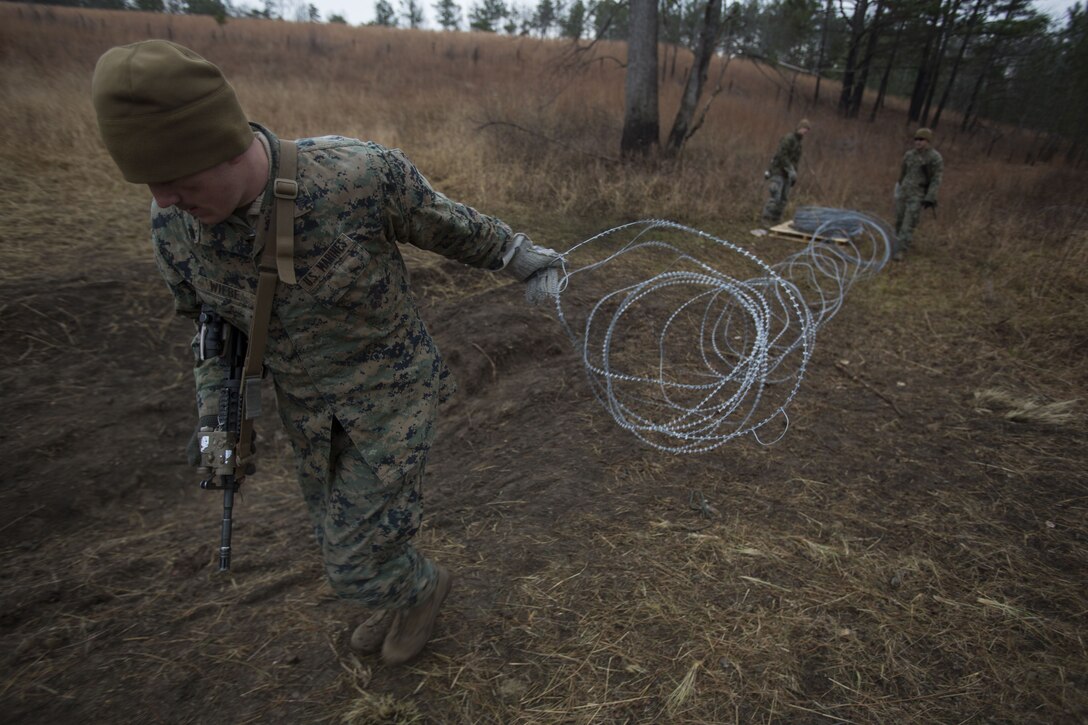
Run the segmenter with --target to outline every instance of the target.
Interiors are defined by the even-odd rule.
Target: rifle
[[[280,140],[280,167],[274,180],[275,200],[274,213],[261,236],[265,247],[260,260],[256,301],[249,336],[225,322],[207,305],[201,308],[200,356],[202,361],[221,356],[229,369],[221,387],[216,427],[200,428],[199,435],[201,488],[224,491],[219,567],[220,572],[230,569],[233,499],[245,476],[254,470],[249,460],[253,454],[253,430],[250,420],[260,415],[262,364],[277,278],[290,285],[296,284],[293,260],[293,213],[297,191],[297,147],[294,141]]]
[[[244,479],[245,469],[238,475],[238,454],[244,402],[242,393],[247,343],[246,335],[222,319],[212,308],[203,305],[200,315],[200,356],[203,361],[218,357],[223,359],[227,370],[220,389],[217,422],[215,428],[203,427],[199,431],[200,465],[197,472],[204,476],[199,485],[203,490],[223,490],[223,510],[219,556],[219,571],[229,571],[231,555],[232,515],[234,496]]]

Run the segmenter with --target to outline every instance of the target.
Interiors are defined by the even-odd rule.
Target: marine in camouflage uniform
[[[893,257],[898,260],[909,250],[914,230],[920,219],[922,210],[928,208],[936,209],[938,192],[943,176],[943,159],[938,152],[930,147],[934,135],[929,128],[919,128],[914,135],[914,148],[904,154],[898,181],[895,188],[896,212],[896,229],[897,247]]]
[[[434,190],[401,152],[351,139],[329,137],[299,140],[294,263],[298,285],[277,284],[264,363],[273,380],[279,412],[296,456],[299,481],[323,549],[329,582],[337,593],[373,608],[394,609],[413,606],[434,585],[435,571],[408,543],[419,524],[421,509],[419,481],[433,438],[437,405],[451,393],[450,373],[420,317],[397,241],[403,240],[477,267],[497,269],[513,232],[504,223],[452,202]],[[261,207],[271,203],[269,186],[257,207],[209,227],[176,207],[152,206],[152,244],[159,269],[173,293],[177,313],[194,318],[206,303],[239,330],[250,330],[256,294],[259,252],[253,242]],[[196,367],[199,417],[215,415],[223,372],[218,359]],[[278,166],[278,140],[266,128],[254,127],[271,153],[272,169]],[[373,525],[357,531],[357,521],[370,518]]]
[[[422,518],[422,479],[434,433],[437,408],[454,389],[450,373],[419,314],[398,243],[407,243],[486,270],[510,269],[523,282],[557,266],[558,254],[536,246],[498,219],[484,215],[435,191],[401,151],[338,135],[298,140],[293,264],[297,285],[277,281],[263,362],[274,383],[279,412],[296,456],[298,478],[323,554],[328,580],[336,593],[377,612],[353,634],[352,645],[370,652],[380,645],[387,662],[407,662],[423,647],[451,581],[450,573],[421,555],[411,544]],[[190,50],[165,41],[148,41],[107,51],[96,68],[93,92],[102,137],[128,181],[148,184],[154,198],[151,210],[152,245],[157,265],[172,293],[177,313],[195,319],[206,304],[240,331],[251,330],[262,247],[257,232],[274,203],[273,185],[280,163],[281,142],[267,129],[247,121],[220,70]],[[198,361],[195,370],[199,420],[215,419],[224,371],[221,360]]]
[[[768,198],[762,212],[762,223],[769,225],[777,224],[781,219],[789,198],[791,189],[797,182],[797,171],[802,153],[802,145],[804,137],[812,127],[807,119],[802,119],[795,130],[783,136],[779,143],[777,150],[765,175],[767,179]]]

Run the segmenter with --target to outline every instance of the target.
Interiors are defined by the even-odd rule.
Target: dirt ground
[[[235,509],[234,567],[228,576],[215,572],[221,497],[201,490],[182,453],[193,421],[187,323],[172,318],[170,301],[150,262],[5,282],[0,289],[0,383],[5,411],[0,628],[0,712],[7,723],[626,722],[885,722],[1072,723],[1088,721],[1085,573],[1088,569],[1088,458],[1082,414],[1054,420],[1006,417],[1013,403],[979,391],[1004,391],[1010,401],[1084,399],[1083,382],[1068,375],[1069,360],[1023,360],[1006,353],[1001,321],[980,315],[975,284],[950,289],[947,269],[923,248],[915,258],[852,290],[841,313],[822,331],[785,438],[767,448],[746,437],[706,455],[673,456],[644,447],[614,423],[593,398],[578,360],[550,311],[526,307],[514,287],[446,262],[415,273],[425,318],[459,380],[460,392],[444,412],[426,483],[428,516],[418,542],[459,576],[430,646],[416,664],[396,669],[351,653],[345,639],[361,614],[327,587],[274,415],[258,421],[263,461]],[[451,280],[469,291],[450,295]]]

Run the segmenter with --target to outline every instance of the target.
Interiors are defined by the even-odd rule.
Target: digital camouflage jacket
[[[401,151],[339,136],[299,139],[294,237],[296,286],[277,281],[264,364],[274,383],[280,415],[299,459],[299,475],[323,476],[327,473],[331,421],[338,418],[358,450],[382,480],[391,480],[408,472],[425,458],[433,438],[436,409],[455,387],[446,366],[419,314],[397,243],[408,243],[479,268],[499,268],[504,248],[513,235],[507,225],[437,193]],[[209,228],[175,207],[161,209],[152,202],[152,241],[157,265],[174,296],[177,313],[195,319],[203,303],[212,306],[227,322],[248,333],[253,312],[261,251],[254,228],[240,215]],[[198,414],[215,414],[223,370],[217,359],[196,366]],[[271,149],[271,180],[279,163],[279,139],[255,124],[255,131],[264,135]],[[271,182],[263,194],[262,209],[273,208]]]
[[[931,202],[936,202],[943,172],[943,159],[937,151],[931,148],[927,148],[923,151],[912,149],[906,152],[902,164],[899,180],[899,190],[900,198],[907,200],[919,200]]]
[[[802,154],[802,145],[803,137],[795,132],[790,132],[781,139],[778,147],[769,167],[770,176],[778,175],[789,177],[791,173],[796,174],[798,165]]]

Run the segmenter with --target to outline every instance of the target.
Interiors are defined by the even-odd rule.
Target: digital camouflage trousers
[[[922,208],[922,197],[901,197],[896,200],[896,215],[895,232],[898,243],[897,251],[906,252],[911,244],[914,230],[920,220]]]
[[[769,224],[777,224],[781,219],[789,199],[791,185],[785,177],[778,174],[770,176],[767,184],[768,198],[763,208],[762,215],[762,222]]]
[[[382,483],[359,453],[340,423],[334,419],[331,436],[331,450],[327,477],[322,481],[306,475],[301,476],[300,483],[322,553],[329,583],[337,595],[372,609],[399,609],[414,606],[428,597],[437,577],[435,566],[414,548],[411,541],[421,525],[423,509],[422,484],[425,468],[424,462],[404,476],[389,483]],[[301,470],[315,468],[301,465]]]

